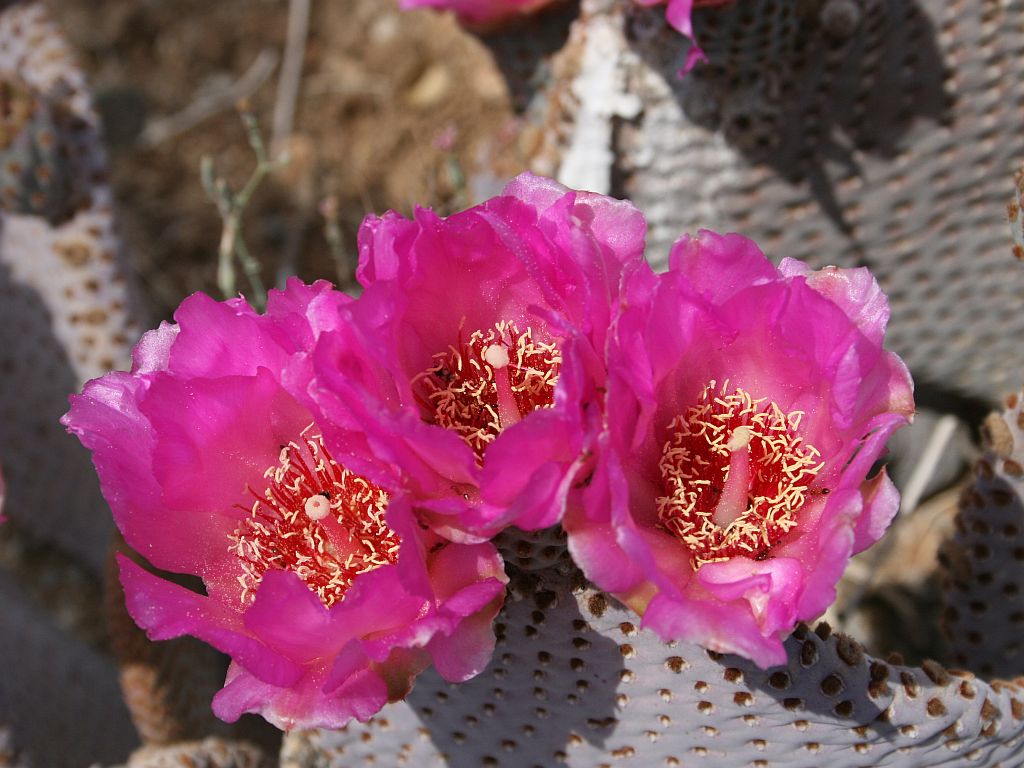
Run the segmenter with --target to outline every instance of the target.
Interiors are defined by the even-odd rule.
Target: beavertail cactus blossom
[[[642,6],[666,5],[666,19],[670,25],[690,40],[691,45],[684,65],[679,74],[685,74],[699,61],[705,60],[705,56],[701,48],[696,44],[691,15],[694,7],[723,5],[733,0],[634,0]]]
[[[798,621],[817,617],[834,600],[836,583],[850,557],[880,538],[898,508],[898,494],[884,470],[865,480],[891,432],[912,418],[912,382],[901,360],[881,348],[889,305],[867,270],[827,268],[816,272],[789,258],[776,269],[747,238],[704,232],[676,243],[665,275],[636,270],[628,277],[609,343],[606,427],[600,438],[597,463],[583,503],[565,518],[571,554],[591,580],[633,608],[664,639],[682,639],[749,658],[763,667],[786,662],[781,641]]]
[[[429,7],[441,10],[452,10],[462,24],[478,29],[488,29],[529,14],[545,6],[553,4],[553,0],[400,0],[400,4],[403,9],[409,9],[421,7]]]
[[[199,293],[183,302],[171,323],[145,335],[135,349],[133,371],[112,373],[88,383],[63,422],[91,450],[106,499],[127,542],[157,568],[202,577],[206,596],[159,577],[124,557],[119,567],[129,612],[154,641],[192,634],[233,657],[227,681],[212,703],[217,716],[232,722],[245,712],[257,712],[279,727],[340,727],[353,717],[364,720],[409,690],[413,677],[432,660],[441,676],[456,681],[472,676],[485,666],[495,642],[489,625],[503,599],[505,575],[492,544],[460,545],[440,540],[416,522],[409,502],[350,471],[325,445],[320,424],[282,385],[283,373],[311,349],[318,334],[335,322],[348,298],[323,283],[308,287],[293,279],[284,292],[272,292],[265,315],[256,314],[242,299],[219,303]]]
[[[570,191],[552,181],[525,174],[510,182],[502,195],[446,219],[420,208],[409,221],[393,213],[366,219],[359,235],[361,298],[343,308],[344,321],[320,336],[308,379],[292,385],[311,394],[327,443],[351,459],[352,469],[386,487],[403,487],[433,514],[428,520],[437,532],[455,540],[480,541],[508,524],[534,530],[558,523],[576,482],[580,481],[599,427],[605,339],[624,266],[642,270],[645,221],[631,204],[592,193]]]

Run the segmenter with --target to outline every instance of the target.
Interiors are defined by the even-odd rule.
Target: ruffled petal
[[[344,684],[334,687],[325,685],[327,674],[306,676],[296,685],[288,687],[273,686],[252,675],[236,664],[231,664],[225,686],[213,699],[213,709],[216,716],[227,722],[235,722],[242,714],[251,713],[258,714],[277,727],[287,731],[296,728],[341,728],[354,718],[364,722],[378,712],[387,702],[387,688],[383,680],[366,663],[346,676]],[[357,646],[353,647],[357,656]]]
[[[797,606],[804,586],[804,573],[800,561],[792,558],[774,557],[764,561],[756,561],[741,557],[734,557],[728,561],[704,564],[698,571],[697,580],[712,596],[724,602],[745,600],[763,636],[775,636],[781,632],[788,632],[796,623]]]
[[[423,518],[436,534],[464,543],[483,541],[508,524],[528,529],[547,527],[560,521],[600,425],[606,372],[603,355],[623,273],[650,269],[643,260],[644,219],[633,205],[598,195],[571,191],[552,181],[525,174],[510,182],[503,194],[447,219],[420,208],[409,221],[393,214],[366,220],[360,234],[360,277],[367,290],[345,312],[345,321],[318,339],[312,373],[295,372],[332,449],[351,460],[353,469],[386,486],[399,488],[412,497]],[[511,381],[504,368],[524,376],[547,376],[539,392],[519,390],[521,399],[496,405],[498,377]],[[500,339],[510,356],[497,367],[466,345],[471,339]],[[475,381],[473,370],[491,378],[458,390],[452,382]],[[545,356],[526,364],[519,355]],[[456,402],[442,414],[442,403]]]
[[[702,295],[715,304],[721,304],[737,293],[757,285],[775,280],[777,276],[776,270],[753,241],[741,235],[733,233],[723,235],[702,229],[696,236],[684,235],[672,247],[669,258],[669,269],[683,276],[693,285],[697,293]]]
[[[330,612],[295,573],[281,570],[271,570],[264,575],[257,591],[254,603],[244,612],[244,624],[247,630],[259,638],[276,652],[300,664],[309,663],[330,650],[328,630],[330,626]]]
[[[723,653],[733,653],[746,657],[763,668],[786,663],[787,656],[781,638],[762,635],[752,614],[733,604],[725,604],[707,600],[680,603],[660,594],[653,599],[643,616],[642,626],[652,629],[665,641],[680,640],[699,644],[711,650]]]
[[[864,506],[860,515],[857,519],[854,531],[853,554],[859,553],[880,539],[896,516],[900,506],[900,495],[884,467],[876,475],[863,483],[860,490]]]
[[[845,269],[834,267],[812,270],[806,263],[788,257],[779,262],[779,273],[786,277],[804,277],[809,286],[827,298],[845,313],[873,344],[881,344],[890,313],[887,298],[867,268]]]
[[[102,491],[127,542],[157,567],[206,576],[211,565],[225,558],[225,542],[234,525],[229,519],[192,515],[187,511],[168,509],[154,475],[152,452],[155,441],[148,419],[139,411],[138,402],[147,390],[149,381],[123,372],[115,372],[86,384],[82,394],[71,396],[71,410],[60,421],[92,452]]]
[[[104,493],[128,542],[157,566],[202,577],[207,594],[197,594],[121,558],[120,567],[129,612],[155,641],[191,634],[233,657],[227,683],[213,703],[215,713],[228,721],[253,711],[282,728],[339,728],[353,718],[365,720],[409,691],[415,678],[436,656],[443,674],[457,680],[472,676],[485,666],[495,645],[490,623],[502,603],[506,577],[493,544],[469,546],[443,541],[423,526],[399,481],[417,461],[430,482],[451,490],[451,478],[438,475],[437,435],[469,456],[471,480],[478,472],[468,447],[453,434],[424,423],[417,413],[397,407],[383,420],[372,397],[340,413],[333,431],[358,438],[331,442],[311,407],[317,378],[316,350],[327,359],[325,377],[335,376],[340,387],[323,399],[358,398],[398,368],[340,352],[356,302],[321,282],[310,287],[292,279],[283,291],[270,292],[267,314],[258,315],[241,299],[219,303],[198,295],[186,300],[176,315],[178,322],[147,334],[136,349],[132,373],[113,373],[88,384],[63,422],[92,451]],[[365,464],[380,469],[381,484],[358,469]],[[449,510],[436,497],[425,516]]]
[[[244,302],[218,302],[203,293],[196,293],[184,300],[174,315],[179,331],[172,347],[166,370],[174,375],[184,377],[204,377],[226,375],[253,375],[259,366],[278,371],[287,364],[289,352],[284,334],[267,324]]]
[[[199,638],[232,657],[236,662],[265,683],[285,687],[294,685],[304,676],[302,667],[277,653],[255,638],[246,634],[238,613],[211,599],[174,584],[150,573],[124,556],[118,555],[121,583],[124,589],[128,611],[139,626],[145,629],[150,640],[164,640],[187,635]]]

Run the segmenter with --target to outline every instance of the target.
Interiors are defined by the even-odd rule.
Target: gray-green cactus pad
[[[717,767],[832,766],[1017,765],[1024,757],[1024,691],[1011,684],[987,684],[968,674],[950,673],[932,662],[917,670],[870,658],[849,638],[800,628],[788,641],[789,665],[763,671],[741,658],[712,654],[692,644],[664,644],[651,632],[638,628],[636,615],[590,587],[573,590],[566,578],[526,578],[529,587],[510,601],[497,620],[499,642],[492,663],[479,677],[459,686],[446,683],[430,671],[421,677],[406,701],[389,706],[366,725],[353,724],[339,732],[308,732],[287,736],[281,766],[331,768],[377,765],[442,766],[584,766],[627,765],[650,766],[713,765]]]
[[[1024,486],[1024,398],[1017,394],[1008,397],[1005,410],[988,418],[984,430],[989,449],[978,462],[973,483],[963,493],[954,536],[943,550],[946,587],[945,625],[956,664],[973,670],[984,676],[1013,676],[1024,671],[1024,540]]]
[[[890,296],[894,315],[888,340],[923,383],[994,399],[1024,378],[1024,363],[1017,341],[1024,329],[1018,298],[1024,293],[1024,269],[1012,258],[1003,210],[1012,190],[1012,174],[1024,157],[1024,134],[1018,129],[1024,94],[1024,0],[997,2],[934,0],[750,0],[695,11],[696,36],[710,58],[683,79],[677,76],[687,43],[664,23],[664,7],[642,8],[631,2],[583,0],[581,17],[560,57],[568,70],[574,61],[607,62],[608,74],[596,80],[580,65],[572,82],[552,88],[547,133],[562,155],[547,147],[535,166],[568,182],[630,198],[646,213],[650,226],[648,256],[663,264],[671,243],[683,233],[704,227],[752,236],[772,258],[799,257],[815,265],[870,266]],[[580,158],[601,166],[580,168]]]

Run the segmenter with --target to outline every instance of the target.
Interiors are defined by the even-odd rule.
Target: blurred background
[[[222,225],[216,207],[200,185],[199,159],[210,155],[222,175],[238,189],[255,165],[235,103],[246,97],[268,141],[278,151],[287,150],[291,161],[260,188],[248,211],[246,230],[250,249],[262,262],[269,281],[289,272],[312,278],[349,279],[355,258],[355,232],[364,214],[394,209],[408,214],[416,204],[450,212],[471,203],[465,179],[481,171],[510,177],[525,167],[521,135],[505,82],[486,47],[447,16],[426,12],[400,13],[394,3],[369,0],[312,3],[292,122],[274,135],[274,118],[288,25],[289,4],[280,0],[225,0],[215,3],[185,0],[105,0],[62,0],[48,4],[86,67],[104,126],[121,226],[141,288],[142,302],[152,320],[166,319],[184,296],[199,290],[215,292],[215,251]],[[334,198],[342,239],[338,259],[327,242],[321,202]]]

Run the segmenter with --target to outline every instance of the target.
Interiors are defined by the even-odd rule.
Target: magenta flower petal
[[[738,293],[756,285],[768,283],[777,279],[778,273],[754,242],[744,236],[733,233],[721,235],[703,229],[697,236],[683,235],[672,248],[669,259],[669,268],[686,279],[696,292],[715,304],[723,304]]]
[[[121,574],[129,612],[153,640],[192,635],[213,645],[233,658],[226,685],[212,703],[218,716],[230,721],[250,711],[281,727],[341,727],[352,718],[368,719],[388,701],[406,695],[418,673],[437,657],[441,673],[463,679],[483,669],[493,650],[492,620],[503,600],[506,578],[496,549],[489,543],[467,546],[443,540],[420,524],[406,496],[387,492],[333,458],[315,416],[305,405],[313,352],[321,336],[337,330],[352,300],[321,283],[309,287],[292,280],[284,291],[271,293],[263,316],[238,299],[220,304],[199,295],[186,300],[176,315],[179,322],[146,334],[135,351],[132,373],[113,373],[88,384],[63,421],[93,454],[104,494],[127,541],[156,566],[201,577],[207,594],[194,593],[122,558]]]
[[[128,611],[139,626],[144,627],[151,640],[164,640],[189,635],[199,638],[232,657],[256,674],[263,681],[279,687],[288,687],[298,682],[302,675],[302,667],[275,652],[257,639],[245,633],[237,614],[214,601],[152,574],[124,556],[118,556],[121,582],[125,592]]]
[[[348,677],[344,685],[325,693],[325,675],[305,678],[297,685],[285,688],[272,686],[262,681],[237,664],[231,664],[224,687],[215,695],[212,706],[217,717],[227,722],[236,722],[242,714],[258,712],[269,722],[284,730],[302,727],[316,727],[333,728],[354,718],[366,722],[388,702],[388,690],[382,679],[365,666],[360,666],[359,671]],[[351,656],[359,655],[358,643],[353,641]]]
[[[679,73],[680,77],[689,72],[697,62],[707,60],[704,52],[696,43],[692,22],[692,12],[694,7],[723,5],[733,0],[636,0],[640,5],[649,6],[666,4],[666,21],[675,29],[691,41],[685,62]]]
[[[856,522],[854,533],[853,553],[859,553],[881,538],[898,511],[900,504],[899,493],[884,467],[877,475],[866,480],[860,489],[864,507]]]
[[[165,504],[176,509],[202,510],[239,517],[239,489],[261,485],[266,468],[276,465],[281,446],[295,439],[311,421],[309,414],[278,383],[268,369],[260,368],[251,376],[224,376],[210,379],[155,376],[139,405],[156,437],[153,453],[153,473],[161,487]]]
[[[737,609],[735,605],[706,600],[694,602],[671,600],[661,594],[651,601],[644,617],[644,625],[654,629],[661,636],[700,644],[717,652],[738,654],[750,659],[764,668],[785,663],[786,655],[781,643],[777,637],[767,637],[762,633],[751,615]]]
[[[565,420],[552,413],[539,412],[535,417],[511,426],[489,450],[488,461],[481,476],[482,501],[493,509],[507,508],[506,517],[515,520],[519,527],[529,530],[542,528],[553,524],[552,511],[561,510],[577,472],[575,468],[582,464],[578,441],[567,430]],[[517,472],[506,471],[512,465],[517,466]]]
[[[800,619],[820,616],[836,599],[836,585],[854,551],[854,526],[863,509],[863,502],[856,489],[837,491],[835,499],[830,501],[819,521],[814,535],[806,537],[806,548],[794,543],[790,549],[800,557],[801,549],[814,559],[804,569],[809,572],[798,608],[798,615]]]
[[[276,652],[300,664],[308,664],[324,651],[322,637],[330,626],[330,612],[312,591],[294,573],[283,570],[271,570],[265,574],[251,606],[243,615],[244,627],[255,636],[259,637]]]
[[[71,397],[72,409],[63,421],[91,452],[100,478],[101,489],[128,544],[160,568],[209,576],[208,565],[222,559],[226,550],[222,543],[235,526],[229,517],[197,516],[167,507],[153,470],[152,455],[156,439],[139,408],[139,401],[146,393],[149,382],[142,377],[116,372],[86,384],[82,394]]]
[[[813,271],[806,263],[787,257],[780,262],[778,270],[785,277],[805,277],[808,285],[840,307],[872,343],[881,344],[889,317],[888,302],[883,292],[867,268],[847,269],[829,267]]]
[[[288,361],[289,351],[281,345],[279,336],[246,304],[238,300],[218,302],[202,293],[197,293],[184,300],[175,313],[175,321],[181,330],[174,342],[174,352],[168,359],[168,370],[176,375],[187,378],[229,374],[250,375],[260,366],[275,370],[282,368]]]
[[[132,352],[133,360],[133,371],[137,373],[150,373],[167,368],[171,348],[177,337],[179,328],[174,324],[163,322],[158,328],[144,333]]]
[[[724,603],[742,600],[753,615],[761,635],[767,637],[775,635],[784,636],[796,623],[797,602],[804,588],[803,570],[800,561],[793,558],[775,557],[753,565],[745,558],[736,558],[726,561],[705,564],[698,570],[697,579],[701,586],[711,595]]]
[[[332,450],[350,460],[352,469],[385,486],[403,488],[428,515],[433,530],[448,538],[465,542],[482,541],[509,524],[533,530],[557,523],[585,470],[601,419],[601,391],[605,382],[603,352],[622,274],[628,269],[649,269],[643,259],[644,219],[632,205],[591,193],[573,192],[549,180],[525,174],[512,181],[501,196],[444,220],[422,209],[409,221],[394,214],[368,218],[361,229],[359,278],[367,288],[359,300],[341,310],[345,320],[337,328],[320,335],[311,365],[302,375],[302,387]]]
[[[642,256],[647,224],[641,212],[630,202],[586,191],[576,191],[573,197],[567,197],[567,188],[555,181],[546,177],[525,173],[508,182],[503,194],[521,201],[541,212],[551,209],[557,212],[557,204],[571,205],[571,212],[593,233],[593,237],[619,255],[619,261],[626,263]],[[557,223],[561,217],[557,215],[548,219]]]
[[[676,244],[667,274],[655,276],[638,269],[628,275],[608,346],[606,414],[594,471],[583,503],[572,507],[564,522],[572,554],[589,578],[643,615],[643,622],[666,639],[684,639],[747,656],[763,667],[785,661],[781,641],[798,621],[816,618],[835,598],[835,586],[851,555],[880,538],[898,508],[898,494],[884,473],[865,479],[894,429],[908,422],[913,412],[912,385],[903,362],[880,347],[889,310],[878,286],[866,271],[829,269],[815,272],[789,259],[777,271],[748,239],[703,231]]]

